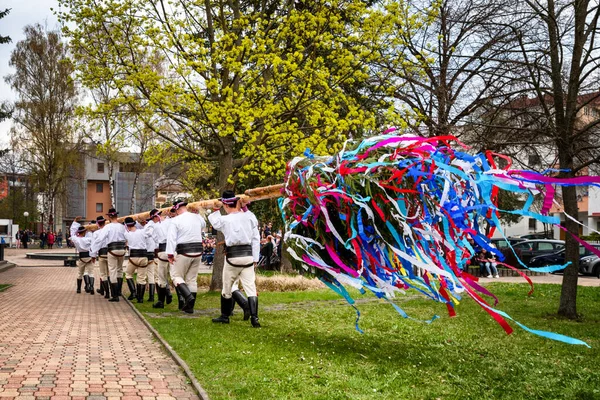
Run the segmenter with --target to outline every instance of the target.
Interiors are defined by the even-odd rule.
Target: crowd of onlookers
[[[34,234],[31,230],[24,229],[26,230],[20,230],[15,234],[16,244],[16,248],[22,248],[26,249],[38,242],[40,250],[45,248],[52,249],[55,245],[59,248],[63,248],[63,241],[64,237],[61,229],[57,232],[44,230],[38,235]],[[73,247],[69,240],[69,235],[67,234],[66,242],[68,247]]]
[[[274,269],[279,267],[281,256],[282,239],[281,231],[273,232],[272,223],[268,223],[260,226],[259,229],[261,237],[261,245],[259,267],[263,269]],[[203,251],[201,259],[204,264],[210,266],[213,264],[218,245],[215,235],[208,234],[203,241]]]

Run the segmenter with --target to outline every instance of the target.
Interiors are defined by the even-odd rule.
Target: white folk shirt
[[[97,239],[93,243],[91,251],[91,255],[94,257],[96,256],[99,249],[107,247],[109,243],[118,242],[125,242],[125,235],[126,230],[125,226],[118,222],[114,222],[105,225],[105,227],[99,230]]]
[[[135,231],[131,231],[125,232],[125,239],[130,250],[133,249],[139,250],[143,250],[147,251],[147,245],[148,247],[147,238],[149,232],[144,229],[136,229]]]
[[[154,236],[158,247],[158,244],[166,243],[167,241],[168,228],[172,219],[170,218],[166,218],[159,223],[154,223],[153,228],[154,232]]]
[[[146,248],[147,252],[154,252],[154,250],[158,247],[158,243],[156,240],[156,224],[152,221],[148,221],[144,227],[144,231],[146,232],[146,242],[147,246]]]
[[[200,215],[188,212],[184,212],[176,217],[171,219],[168,227],[166,253],[169,255],[175,254],[177,244],[192,243],[203,243],[202,232],[206,226],[204,219]]]
[[[225,237],[225,243],[227,246],[248,245],[252,245],[252,254],[255,262],[259,262],[260,244],[260,234],[258,228],[258,222],[255,215],[251,211],[241,212],[237,212],[225,215],[221,215],[220,211],[215,211],[208,216],[209,221],[215,229],[221,231]]]
[[[70,236],[72,237],[76,237],[76,234],[78,229],[81,225],[79,222],[75,221],[71,224],[70,229]]]
[[[92,237],[90,236],[81,237],[77,236],[75,236],[71,238],[71,239],[78,253],[91,251],[90,250],[92,243]]]

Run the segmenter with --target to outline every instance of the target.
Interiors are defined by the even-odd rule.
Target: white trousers
[[[86,275],[93,276],[93,263],[91,262],[91,258],[87,257],[82,259],[78,259],[76,263],[78,270],[78,279],[83,279],[83,276]]]
[[[181,254],[177,254],[176,259],[171,268],[171,278],[175,286],[184,283],[188,286],[189,290],[194,293],[197,292],[197,279],[201,258],[199,257],[189,257]]]
[[[167,258],[167,254],[164,252],[158,252],[158,258],[154,260],[157,261],[157,271],[155,275],[156,280],[158,285],[163,288],[167,287],[168,283],[169,269],[169,263]],[[167,261],[162,261],[166,259]]]
[[[117,284],[117,278],[123,278],[123,262],[124,258],[125,250],[114,250],[109,252],[107,258],[109,274],[110,279],[112,284]]]
[[[99,273],[100,277],[103,281],[108,279],[108,265],[107,256],[99,256],[98,259],[98,263]]]
[[[126,276],[126,279],[133,279],[136,271],[137,271],[137,279],[136,283],[144,285],[146,284],[147,272],[148,259],[145,257],[130,257],[128,263],[125,276]]]
[[[247,267],[235,267],[230,264],[226,258],[224,263],[223,274],[223,283],[222,296],[228,299],[231,298],[232,288],[235,282],[239,279],[247,296],[252,297],[257,295],[255,279],[255,271],[253,266]],[[241,257],[231,258],[231,261],[240,265],[249,264],[253,262],[253,256],[245,256]]]

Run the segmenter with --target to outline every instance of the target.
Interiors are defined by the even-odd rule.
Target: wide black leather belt
[[[84,251],[86,252],[79,252],[79,256],[80,260],[82,258],[89,258],[90,256],[90,255],[89,251]]]
[[[109,243],[107,247],[107,251],[116,250],[125,250],[125,242],[123,241],[118,241],[120,242],[115,242]]]
[[[181,254],[185,255],[187,253],[202,253],[203,249],[203,247],[202,243],[198,242],[195,242],[191,243],[186,243],[178,244],[176,247],[176,253]]]
[[[146,255],[147,259],[150,261],[154,260],[154,252],[147,252]]]
[[[100,248],[98,252],[98,256],[106,256],[108,253],[108,248]]]
[[[129,257],[147,257],[147,251],[144,249],[129,249]]]
[[[250,245],[237,245],[235,246],[226,246],[225,249],[225,253],[226,251],[227,258],[232,258],[241,257],[252,256],[252,246]]]
[[[158,251],[161,252],[165,252],[166,250],[166,242],[164,243],[160,243],[158,247]]]

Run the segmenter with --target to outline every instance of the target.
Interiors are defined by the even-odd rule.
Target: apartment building
[[[76,216],[81,216],[87,221],[94,220],[97,216],[106,214],[109,208],[114,207],[123,215],[147,211],[154,207],[155,199],[155,188],[154,184],[157,176],[154,172],[148,172],[136,173],[137,157],[136,153],[119,153],[118,160],[114,165],[113,175],[114,183],[114,193],[115,205],[111,201],[111,194],[108,163],[106,159],[90,153],[81,154],[79,165],[73,167],[67,190],[67,195],[62,214],[62,230],[66,229]]]
[[[600,188],[593,186],[587,187],[578,187],[578,205],[579,211],[578,216],[572,216],[585,226],[580,229],[580,235],[590,235],[595,230],[600,232]],[[535,128],[544,125],[544,113],[538,99],[522,97],[512,102],[506,106],[507,113],[505,122],[523,127]],[[510,225],[503,225],[503,229],[506,236],[516,236],[533,233],[548,232],[556,239],[564,239],[565,233],[559,228],[546,226],[533,218],[523,217],[518,223]],[[580,107],[575,124],[576,130],[600,119],[600,93],[591,93],[579,96],[578,101]],[[557,168],[557,154],[554,146],[531,146],[523,151],[528,151],[527,158],[530,168],[543,170],[547,168]],[[561,206],[554,206],[549,212],[564,221],[565,217]],[[560,204],[560,188],[556,194],[558,203]],[[547,98],[546,104],[552,104],[551,98]],[[587,168],[582,174],[589,174]]]

